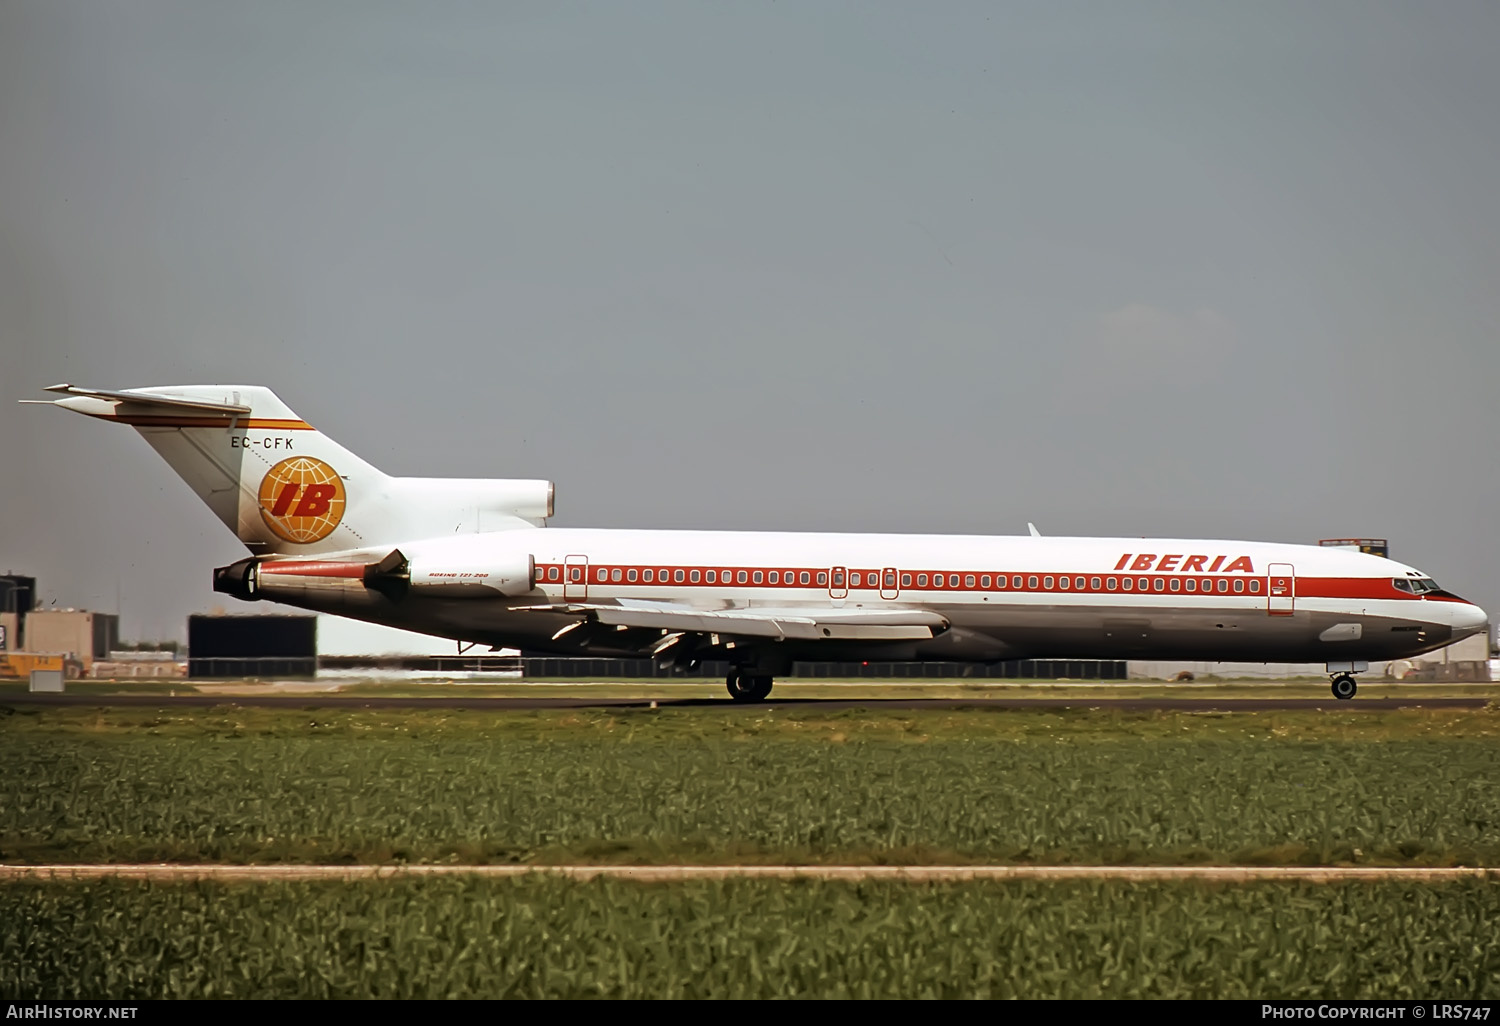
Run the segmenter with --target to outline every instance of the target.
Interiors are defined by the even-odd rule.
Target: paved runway
[[[116,694],[112,695],[26,693],[0,697],[0,706],[199,708],[222,706],[304,709],[437,709],[491,711],[499,710],[689,708],[709,708],[751,711],[770,708],[837,711],[846,709],[897,710],[979,708],[998,709],[1070,709],[1093,708],[1129,711],[1176,711],[1205,712],[1285,710],[1322,710],[1352,712],[1375,712],[1399,709],[1481,709],[1492,700],[1478,697],[1447,697],[1357,698],[1347,702],[1329,698],[1211,698],[1101,697],[1096,694],[1063,697],[845,698],[774,698],[762,703],[737,703],[728,698],[494,697],[444,695],[429,697],[356,696],[333,693],[311,693],[291,695],[197,694],[177,696]]]
[[[1500,882],[1500,869],[1456,867],[1085,866],[985,865],[961,866],[673,865],[645,866],[574,865],[413,865],[409,866],[339,865],[187,865],[153,864],[105,865],[70,864],[29,866],[0,865],[0,880],[41,879],[80,881],[115,878],[163,881],[216,880],[272,882],[276,881],[384,879],[458,875],[511,878],[535,874],[582,880],[604,877],[654,882],[740,878],[844,880],[856,881],[889,880],[918,883],[1011,880],[1214,881],[1236,883],[1272,881],[1326,883],[1360,881],[1440,882],[1474,879]]]

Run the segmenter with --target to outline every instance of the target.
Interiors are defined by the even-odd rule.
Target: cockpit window
[[[1433,579],[1427,578],[1392,578],[1392,584],[1397,590],[1417,595],[1439,591],[1439,587]]]

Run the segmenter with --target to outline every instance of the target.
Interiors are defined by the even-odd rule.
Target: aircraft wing
[[[759,638],[779,640],[862,640],[866,641],[927,640],[949,628],[948,620],[935,612],[912,609],[794,609],[746,608],[707,610],[669,604],[649,604],[613,605],[576,603],[557,606],[535,606],[530,609],[583,614],[586,620],[611,626],[709,634],[740,638]]]

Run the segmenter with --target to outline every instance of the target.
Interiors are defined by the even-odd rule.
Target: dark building
[[[0,577],[0,631],[5,634],[0,650],[18,650],[23,648],[25,640],[25,615],[35,609],[36,581],[34,577],[3,573]]]
[[[188,621],[188,673],[190,677],[220,677],[313,676],[317,669],[316,619],[312,616],[288,615],[219,616],[193,615]]]

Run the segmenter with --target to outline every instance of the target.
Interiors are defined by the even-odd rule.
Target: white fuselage
[[[924,610],[938,613],[951,627],[929,640],[788,644],[794,658],[914,658],[988,661],[1015,658],[1127,658],[1330,662],[1397,658],[1427,651],[1484,628],[1484,611],[1442,591],[1414,594],[1392,582],[1426,579],[1411,567],[1373,555],[1311,546],[1201,540],[548,529],[420,540],[400,546],[415,575],[431,568],[456,579],[477,579],[494,566],[534,565],[531,589],[507,597],[482,587],[419,589],[392,600],[350,580],[342,588],[297,577],[261,576],[263,597],[469,641],[564,653],[638,653],[634,646],[612,646],[610,633],[554,634],[574,621],[577,608],[609,605],[798,613],[837,610]]]

